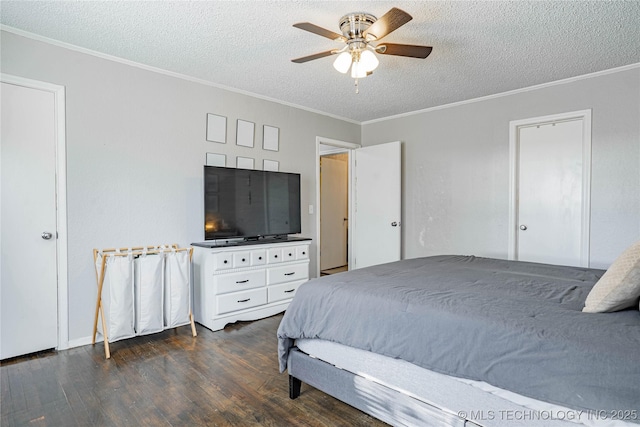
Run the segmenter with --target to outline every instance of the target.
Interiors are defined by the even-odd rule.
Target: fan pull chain
[[[355,93],[358,94],[359,94],[359,88],[358,83],[359,85],[359,81],[356,77],[355,82]]]

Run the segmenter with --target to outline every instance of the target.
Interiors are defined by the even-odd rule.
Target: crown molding
[[[251,97],[271,102],[317,114],[350,123],[360,125],[361,122],[348,118],[277,99],[213,82],[179,73],[170,71],[111,55],[92,50],[32,33],[6,25],[0,23],[0,30],[15,34],[20,36],[59,47],[130,66],[184,80]]]
[[[513,90],[451,103],[365,121],[359,121],[318,110],[251,92],[216,83],[206,80],[167,70],[114,56],[53,39],[9,26],[0,23],[0,30],[9,32],[27,38],[97,57],[153,72],[239,94],[271,102],[361,126],[436,111],[513,95],[554,86],[571,83],[582,80],[625,71],[640,68],[640,63],[636,63],[582,75]]]
[[[485,96],[461,101],[399,114],[361,122],[360,125],[365,125],[426,113],[460,106],[518,94],[554,86],[571,83],[578,81],[615,73],[627,71],[633,69],[640,68],[640,62],[632,64],[573,77],[513,90]]]

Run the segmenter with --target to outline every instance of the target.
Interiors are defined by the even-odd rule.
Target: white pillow
[[[585,305],[582,312],[595,313],[612,312],[635,306],[640,298],[640,240],[625,250],[613,263],[592,289],[586,298]]]

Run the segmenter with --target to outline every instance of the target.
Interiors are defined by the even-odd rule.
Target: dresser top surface
[[[210,249],[225,248],[230,248],[246,246],[271,245],[276,244],[287,244],[305,242],[309,242],[313,239],[304,237],[289,237],[285,238],[268,238],[256,240],[238,241],[210,241],[191,243],[192,246]]]

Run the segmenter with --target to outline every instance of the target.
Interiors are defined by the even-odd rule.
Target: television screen
[[[205,240],[232,238],[253,238],[301,233],[300,174],[208,166],[204,166],[204,196]]]

